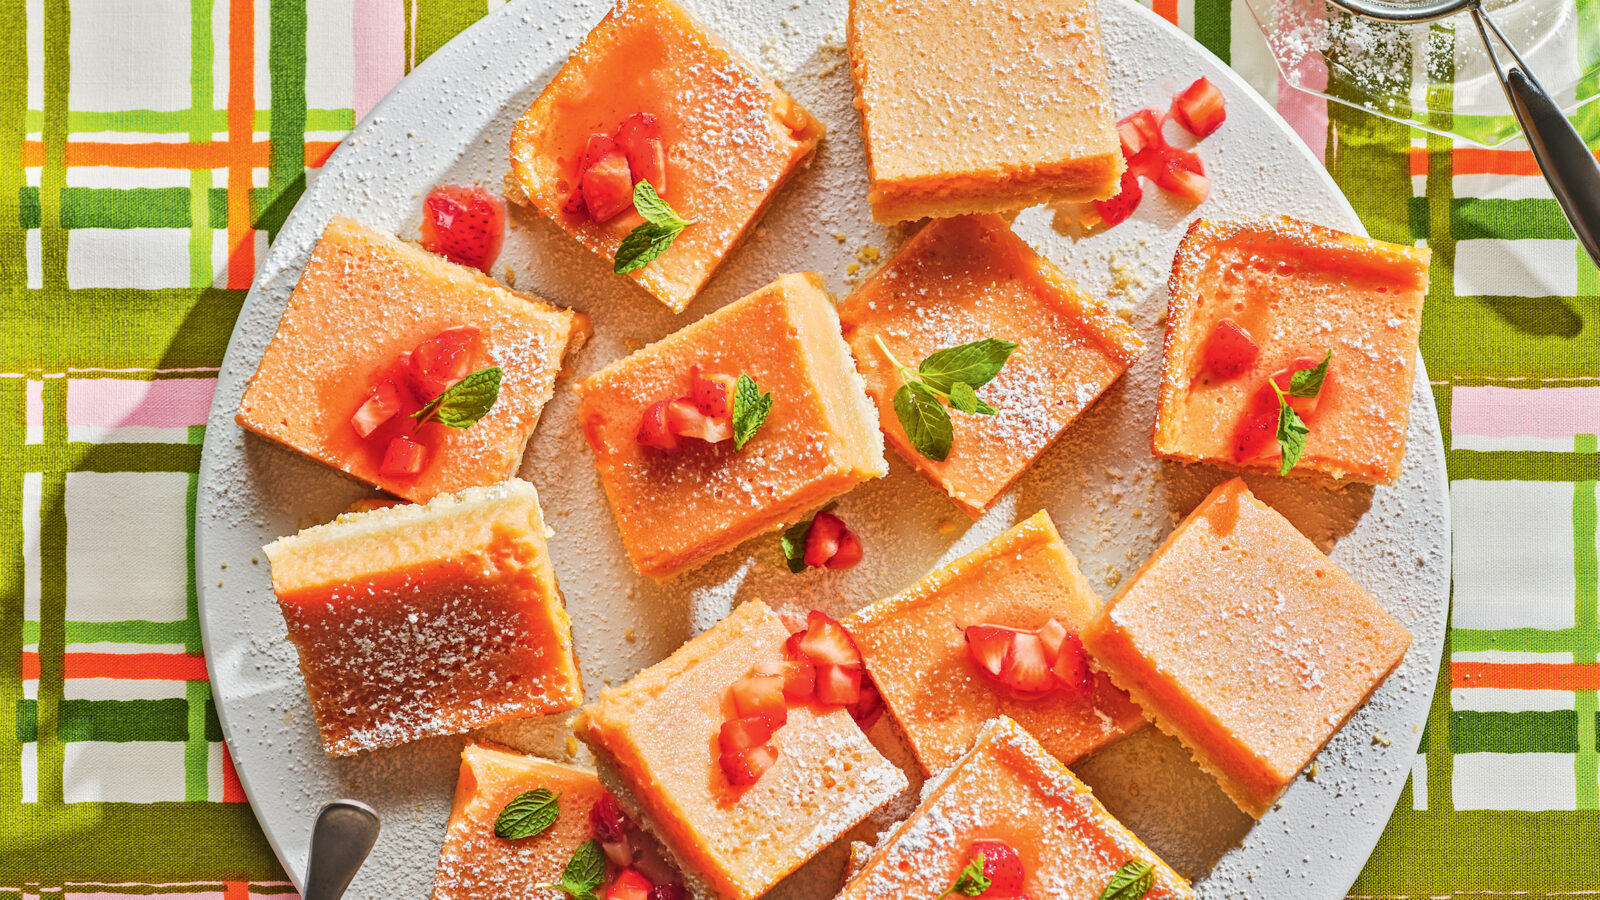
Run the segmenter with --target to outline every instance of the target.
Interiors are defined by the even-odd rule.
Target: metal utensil
[[[1593,260],[1600,265],[1600,163],[1483,6],[1481,0],[1327,0],[1334,5],[1354,15],[1392,23],[1413,24],[1437,20],[1464,11],[1469,11],[1484,43],[1490,59],[1535,158],[1578,239]],[[1505,65],[1496,49],[1496,41],[1508,51],[1515,64]]]
[[[345,799],[328,803],[319,810],[313,829],[302,895],[303,900],[339,900],[375,844],[380,828],[379,816],[370,806],[355,800]]]

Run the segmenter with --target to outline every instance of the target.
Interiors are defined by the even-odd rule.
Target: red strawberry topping
[[[798,649],[818,665],[861,666],[863,661],[848,632],[838,622],[819,610],[812,610],[807,616],[807,629],[798,642]]]
[[[1204,138],[1216,131],[1226,119],[1225,101],[1221,91],[1206,78],[1201,76],[1175,98],[1171,108],[1172,117],[1197,137]]]
[[[699,366],[691,367],[691,397],[695,405],[703,415],[713,418],[731,417],[736,379],[732,376],[721,374],[704,375]]]
[[[1025,871],[1017,853],[1010,845],[1002,841],[989,839],[974,840],[968,853],[972,856],[983,855],[983,874],[991,883],[983,896],[988,898],[991,894],[997,897],[1018,896],[1025,887]]]
[[[617,874],[605,894],[606,900],[648,900],[653,886],[650,881],[633,868],[623,868]]]
[[[1197,154],[1176,148],[1168,148],[1160,170],[1156,177],[1157,184],[1165,190],[1189,202],[1200,203],[1209,195],[1210,183],[1204,174],[1203,163]]]
[[[636,440],[639,444],[661,450],[670,451],[677,450],[679,443],[677,437],[667,425],[666,411],[670,401],[660,401],[647,408],[641,420],[640,426],[636,434]]]
[[[648,900],[688,900],[689,895],[684,887],[678,884],[658,884],[651,890]]]
[[[653,114],[641,112],[628,116],[619,126],[614,134],[594,133],[589,137],[581,163],[577,168],[576,188],[562,207],[566,214],[586,217],[603,224],[631,207],[633,188],[639,181],[648,181],[659,196],[667,193],[667,172],[666,153],[659,122]]]
[[[363,438],[368,438],[382,425],[393,417],[401,408],[400,390],[393,380],[385,379],[373,387],[368,397],[352,416],[351,423],[355,431]]]
[[[1231,319],[1223,317],[1216,325],[1204,344],[1203,369],[1221,379],[1230,379],[1245,373],[1252,367],[1259,353],[1259,348],[1249,333]]]
[[[626,156],[621,150],[611,150],[603,155],[584,171],[578,183],[588,214],[595,222],[605,223],[632,206],[633,183],[630,175]]]
[[[769,745],[723,754],[718,759],[724,773],[732,785],[741,787],[753,784],[777,761],[778,754],[775,748]]]
[[[667,191],[665,153],[661,138],[661,131],[655,116],[647,113],[636,113],[623,121],[617,131],[616,142],[626,155],[633,181],[648,181],[659,196]]]
[[[478,186],[439,185],[430,192],[424,203],[424,215],[421,227],[422,246],[427,250],[444,256],[454,262],[486,272],[498,256],[503,242],[505,215],[504,203],[497,196]]]
[[[1093,692],[1093,675],[1087,655],[1077,635],[1066,629],[1058,620],[1051,618],[1038,629],[1032,631],[990,624],[971,625],[964,629],[969,656],[982,672],[1024,699],[1038,697],[1057,689],[1067,689],[1090,697]]]
[[[691,438],[712,444],[731,439],[732,435],[731,419],[725,418],[713,418],[705,414],[691,400],[680,398],[667,403],[664,412],[666,427],[674,435],[685,438]]]
[[[426,460],[426,448],[421,444],[404,435],[393,437],[387,446],[379,467],[379,474],[390,476],[407,477],[419,474],[424,467]]]
[[[1002,626],[979,624],[966,627],[965,632],[969,655],[978,666],[992,676],[999,677],[1011,644],[1020,631]]]
[[[1066,632],[1061,646],[1058,651],[1052,669],[1053,675],[1061,685],[1085,697],[1092,698],[1094,693],[1094,678],[1088,655],[1078,635]]]
[[[739,717],[761,718],[767,720],[774,730],[787,722],[787,707],[783,695],[784,680],[782,676],[752,673],[736,681],[730,689],[735,709]]]
[[[472,352],[480,331],[476,327],[464,326],[446,330],[418,344],[410,355],[409,374],[411,385],[417,396],[424,401],[432,400],[472,372]]]

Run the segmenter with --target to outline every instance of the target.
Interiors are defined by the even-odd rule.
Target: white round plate
[[[822,607],[839,615],[891,594],[1041,508],[1049,510],[1098,591],[1107,596],[1224,473],[1161,463],[1149,455],[1167,269],[1188,218],[1288,214],[1359,233],[1362,225],[1318,162],[1261,98],[1197,43],[1130,0],[1102,0],[1102,24],[1118,110],[1165,105],[1188,81],[1205,74],[1228,95],[1228,123],[1201,147],[1215,189],[1198,211],[1173,202],[1152,187],[1134,220],[1084,239],[1046,207],[1023,212],[1016,230],[1091,292],[1126,310],[1152,350],[1040,459],[986,517],[974,524],[893,455],[890,475],[843,496],[838,510],[863,536],[867,559],[850,571],[787,572],[773,537],[755,539],[688,575],[662,585],[633,575],[574,418],[574,397],[561,385],[528,449],[520,474],[537,484],[554,537],[550,542],[591,694],[662,658],[744,599],[759,597],[780,608]],[[286,869],[299,881],[315,809],[335,797],[356,797],[381,812],[384,832],[350,896],[419,898],[428,894],[458,769],[459,736],[338,760],[323,755],[260,548],[270,540],[333,517],[366,490],[324,466],[241,431],[233,413],[321,227],[336,213],[414,236],[423,194],[439,182],[503,183],[510,126],[606,9],[606,0],[523,0],[497,10],[430,58],[363,121],[316,178],[273,244],[238,321],[220,378],[204,447],[197,516],[202,626],[222,726],[252,805]],[[1272,478],[1251,479],[1252,486],[1366,585],[1412,632],[1415,642],[1401,667],[1323,751],[1316,780],[1297,779],[1276,809],[1252,827],[1176,743],[1149,729],[1076,766],[1107,806],[1209,897],[1342,898],[1378,838],[1413,762],[1439,664],[1447,607],[1448,517],[1442,448],[1427,378],[1418,368],[1403,479],[1392,487],[1329,492]],[[694,12],[823,120],[830,131],[813,164],[782,188],[762,222],[682,317],[672,314],[544,220],[516,212],[496,276],[592,316],[596,335],[576,361],[585,374],[790,271],[819,270],[841,297],[852,288],[857,261],[894,248],[898,234],[872,224],[866,201],[865,164],[844,50],[846,0],[686,0]],[[774,890],[772,897],[823,900],[837,891],[844,847],[836,845]],[[492,738],[561,759],[574,747],[561,717],[490,729]],[[896,759],[906,759],[886,721],[872,734]],[[909,795],[878,814],[877,824],[910,811]]]

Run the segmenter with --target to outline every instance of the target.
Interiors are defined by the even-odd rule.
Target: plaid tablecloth
[[[336,142],[415,64],[489,9],[487,0],[0,0],[0,524],[0,898],[149,894],[234,900],[293,891],[251,816],[222,742],[199,645],[195,585],[193,562],[196,475],[206,410],[231,326],[267,244]],[[1282,89],[1249,13],[1229,0],[1149,0],[1251,79],[1323,157],[1375,237],[1432,246],[1435,269],[1421,339],[1444,427],[1454,508],[1453,619],[1440,683],[1410,782],[1354,897],[1568,897],[1600,890],[1600,755],[1597,751],[1600,406],[1600,274],[1577,246],[1526,151],[1472,149]],[[1600,0],[1576,0],[1583,25],[1574,54],[1600,56]],[[1591,143],[1600,138],[1600,109],[1592,104],[1578,119]]]

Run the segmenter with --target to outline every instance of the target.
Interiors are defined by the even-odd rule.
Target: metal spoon
[[[313,829],[302,895],[303,900],[339,900],[373,847],[380,829],[379,817],[372,808],[356,800],[344,799],[328,803],[319,810]]]
[[[1500,81],[1535,158],[1581,244],[1596,263],[1600,265],[1600,163],[1482,5],[1482,0],[1327,0],[1334,5],[1358,16],[1394,23],[1411,24],[1431,21],[1469,10]],[[1511,55],[1516,65],[1503,65],[1490,33]]]

